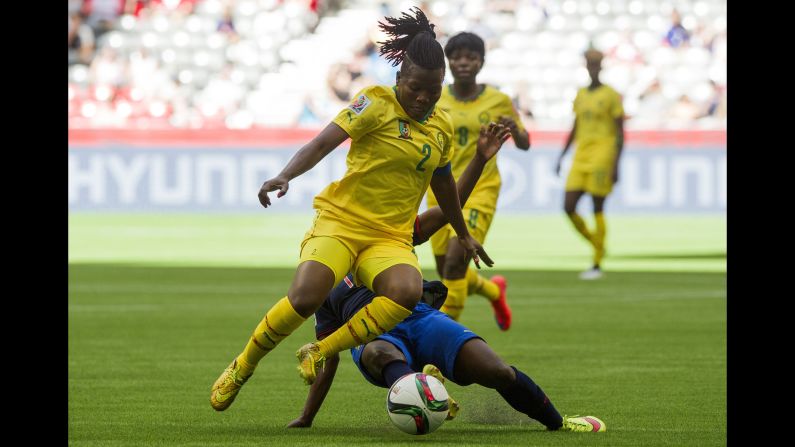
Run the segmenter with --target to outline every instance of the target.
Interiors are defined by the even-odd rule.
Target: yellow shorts
[[[417,257],[410,243],[397,240],[375,230],[350,222],[344,222],[322,210],[317,213],[311,228],[306,234],[301,244],[300,262],[311,260],[319,262],[329,267],[335,273],[335,284],[339,283],[348,272],[352,272],[357,285],[364,285],[372,291],[372,283],[377,275],[392,266],[400,264],[409,264],[421,272]]]
[[[575,164],[572,167],[567,178],[565,186],[565,191],[585,191],[593,196],[601,197],[605,197],[611,193],[613,185],[612,179],[613,167],[600,166],[589,168],[584,168]]]
[[[493,213],[485,213],[473,208],[465,208],[461,210],[467,224],[468,230],[475,239],[483,245],[485,241],[485,238],[493,218]],[[449,240],[458,237],[451,225],[447,224],[430,237],[430,239],[434,256],[443,256],[446,254]]]

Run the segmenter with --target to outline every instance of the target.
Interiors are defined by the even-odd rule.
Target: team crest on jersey
[[[371,101],[365,94],[361,94],[347,107],[358,115],[362,113],[371,103]]]
[[[446,140],[447,140],[443,132],[437,132],[436,137],[437,141],[443,150],[446,146]]]
[[[398,138],[410,140],[412,139],[411,134],[411,130],[409,122],[398,118],[398,127],[399,133]]]
[[[486,124],[490,121],[490,114],[487,112],[483,112],[479,114],[478,118],[480,123],[485,125]]]

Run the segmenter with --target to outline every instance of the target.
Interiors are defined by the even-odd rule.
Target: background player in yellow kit
[[[279,190],[277,198],[287,193],[289,181],[307,171],[350,136],[352,142],[347,158],[347,171],[341,180],[332,183],[315,197],[316,216],[301,245],[300,262],[288,293],[269,310],[255,329],[243,352],[234,359],[212,386],[210,401],[214,409],[221,411],[229,407],[262,358],[317,310],[333,287],[351,271],[357,283],[375,292],[377,296],[353,315],[347,323],[321,341],[306,345],[298,350],[299,374],[311,385],[328,356],[367,342],[391,329],[410,314],[422,295],[422,275],[412,245],[413,223],[422,198],[429,185],[439,199],[439,206],[454,228],[467,256],[481,256],[487,265],[493,264],[478,242],[469,234],[461,212],[451,166],[453,126],[449,115],[435,106],[441,93],[445,67],[443,50],[423,12],[415,8],[413,16],[405,13],[399,18],[388,17],[380,26],[391,38],[381,47],[381,53],[395,65],[400,64],[395,87],[377,86],[364,88],[318,136],[299,150],[280,174],[264,183],[259,192],[260,203],[266,208],[271,204],[268,192]]]
[[[450,38],[445,46],[445,51],[454,80],[453,84],[446,86],[437,105],[451,114],[455,128],[454,144],[455,152],[452,162],[453,175],[458,179],[474,155],[480,127],[493,120],[508,127],[517,147],[526,151],[530,147],[529,135],[522,125],[509,97],[492,86],[477,83],[476,78],[484,64],[485,56],[485,42],[474,33],[462,32]],[[449,225],[430,237],[438,271],[448,289],[448,298],[441,310],[456,320],[460,317],[468,294],[477,293],[489,299],[492,305],[498,326],[506,331],[511,325],[511,312],[506,301],[506,291],[507,283],[504,277],[496,275],[489,280],[468,267],[470,259],[467,255],[465,247],[456,241],[454,230]],[[483,244],[494,215],[501,185],[500,173],[495,158],[488,162],[479,181],[463,209],[469,230],[476,240]],[[428,208],[437,205],[437,198],[429,191],[428,198]]]
[[[559,176],[562,159],[574,139],[577,143],[573,163],[565,185],[564,210],[579,233],[594,246],[593,266],[581,274],[579,278],[588,280],[602,278],[601,262],[605,254],[606,223],[604,217],[604,202],[619,177],[619,161],[624,142],[624,113],[621,97],[613,88],[600,82],[599,76],[603,54],[599,51],[590,47],[585,53],[586,65],[592,84],[579,90],[574,101],[573,110],[575,114],[574,124],[558,160],[556,171]],[[595,230],[590,231],[582,217],[576,213],[576,207],[579,200],[585,192],[592,196],[595,219]]]

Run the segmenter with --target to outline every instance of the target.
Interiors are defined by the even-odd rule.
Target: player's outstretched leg
[[[563,424],[560,429],[561,431],[584,432],[602,432],[606,431],[606,424],[600,419],[593,416],[563,416]]]
[[[482,386],[494,389],[516,410],[523,413],[545,425],[548,429],[553,430],[561,428],[563,424],[563,418],[541,388],[529,377],[514,367],[508,365],[480,338],[469,340],[462,346],[456,359],[454,371],[456,382],[461,385],[476,383]]]
[[[433,376],[437,379],[443,384],[445,383],[445,379],[443,375],[436,365],[428,364],[423,367],[422,372],[427,375]],[[460,406],[457,401],[452,398],[448,392],[448,414],[445,420],[451,420],[455,418],[460,410]]]

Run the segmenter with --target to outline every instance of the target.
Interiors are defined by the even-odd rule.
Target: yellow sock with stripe
[[[573,224],[576,230],[587,240],[592,243],[592,235],[588,229],[586,224],[583,218],[575,212],[567,214],[569,218]]]
[[[466,277],[459,279],[443,279],[443,284],[447,287],[448,291],[447,297],[444,304],[440,310],[450,316],[455,320],[458,321],[462,312],[467,296],[468,281],[467,281]]]
[[[596,228],[593,237],[593,241],[595,249],[594,254],[594,265],[600,265],[601,262],[604,256],[605,250],[604,245],[606,233],[606,224],[603,212],[595,213]]]
[[[466,274],[467,286],[468,284],[467,294],[471,295],[476,293],[487,298],[490,301],[495,301],[499,299],[500,293],[499,287],[491,281],[480,275],[473,268],[468,267]]]
[[[411,314],[410,310],[383,296],[378,296],[369,304],[362,308],[353,315],[347,323],[325,338],[317,343],[319,350],[326,358],[337,353],[366,343],[378,336],[390,330]]]
[[[274,305],[266,314],[255,330],[243,351],[237,358],[238,363],[241,367],[241,374],[246,375],[252,373],[261,359],[285,338],[301,325],[306,319],[296,312],[286,296]]]

